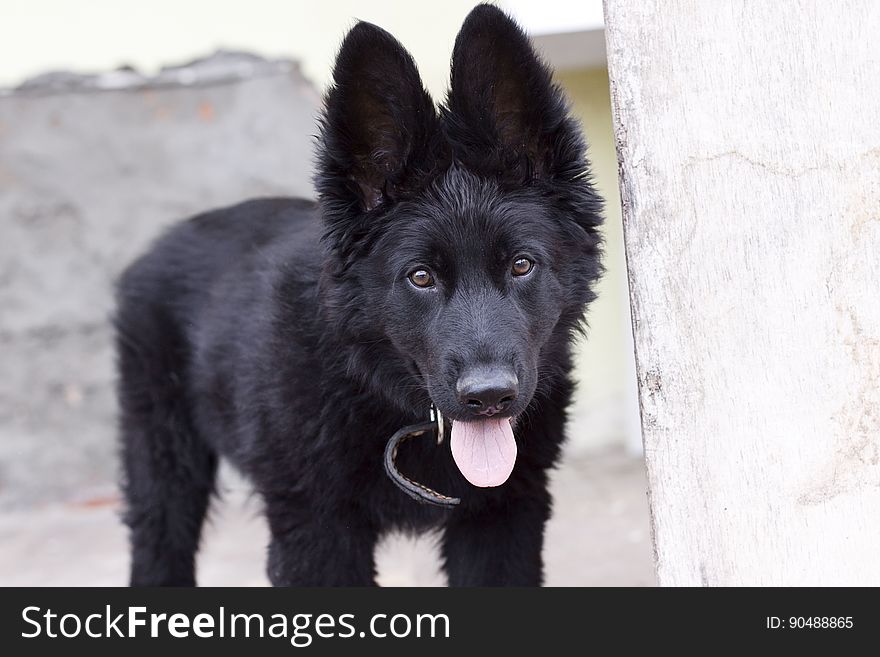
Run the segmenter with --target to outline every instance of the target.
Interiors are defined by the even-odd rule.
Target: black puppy
[[[249,476],[263,500],[271,532],[267,572],[274,585],[372,585],[375,541],[387,530],[442,527],[444,567],[452,585],[540,585],[543,530],[551,508],[546,472],[558,459],[570,394],[571,347],[600,271],[600,200],[590,185],[584,140],[558,88],[519,27],[497,8],[480,4],[467,18],[455,43],[449,96],[439,112],[424,89],[412,58],[392,36],[368,22],[355,25],[341,46],[321,123],[316,181],[319,200],[263,199],[197,216],[176,226],[125,272],[118,286],[117,336],[125,494],[132,552],[131,581],[134,585],[194,585],[195,557],[220,455]],[[427,420],[432,402],[451,423],[451,440],[412,439],[401,447],[397,463],[409,477],[462,500],[450,511],[417,503],[398,490],[382,471],[383,448],[391,435],[403,426]]]

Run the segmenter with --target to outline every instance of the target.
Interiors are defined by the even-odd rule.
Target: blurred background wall
[[[437,100],[445,96],[453,38],[474,1],[412,2],[400,0],[297,2],[286,0],[153,0],[149,3],[114,0],[3,0],[0,6],[0,86],[8,89],[0,99],[5,118],[0,124],[0,189],[37,168],[47,184],[28,187],[28,201],[8,194],[0,218],[4,238],[0,251],[0,299],[7,301],[0,311],[0,359],[6,375],[0,396],[0,491],[42,481],[67,482],[71,470],[90,472],[95,479],[106,475],[113,415],[109,353],[105,348],[110,283],[124,263],[164,226],[191,211],[236,200],[238,194],[280,193],[309,194],[306,166],[310,163],[311,114],[330,76],[333,58],[345,31],[357,18],[377,23],[397,36],[415,57],[427,86]],[[152,188],[130,189],[130,199],[149,193],[150,197],[113,223],[95,226],[86,211],[80,224],[64,222],[65,199],[54,192],[65,183],[51,184],[53,147],[66,142],[39,145],[21,131],[29,119],[35,135],[41,122],[63,126],[65,112],[80,102],[82,126],[102,147],[109,166],[146,147],[156,168],[168,163],[177,146],[156,153],[161,134],[133,135],[121,141],[102,133],[102,112],[76,91],[53,110],[50,101],[36,102],[33,88],[25,100],[10,91],[25,79],[51,70],[93,74],[128,66],[150,76],[165,66],[200,58],[221,48],[298,61],[304,84],[290,83],[302,93],[297,100],[246,86],[229,97],[188,101],[197,120],[175,126],[181,136],[208,129],[188,147],[195,158],[202,147],[208,159],[236,149],[253,154],[218,173],[212,165],[191,173],[188,183],[172,189],[181,172],[170,166]],[[596,182],[606,201],[606,274],[589,315],[590,337],[578,350],[580,388],[571,421],[569,450],[582,453],[617,445],[636,453],[641,450],[617,182],[600,0],[510,0],[497,3],[522,23],[555,71],[586,131]],[[94,186],[102,174],[96,170],[85,191],[71,177],[69,193],[84,195],[99,207],[102,193]],[[56,262],[67,249],[71,266],[42,281],[40,260]],[[64,346],[66,331],[80,314],[85,317],[82,342],[72,349]],[[142,105],[119,100],[106,107],[106,125]],[[241,94],[263,93],[275,104],[263,112]],[[238,108],[208,128],[214,109],[226,103]],[[52,350],[85,354],[77,361],[56,357]],[[132,79],[104,77],[102,85],[130,84]],[[29,458],[40,462],[41,472],[20,469]],[[104,180],[119,191],[120,180],[108,170]],[[79,454],[75,467],[64,455]],[[275,148],[291,149],[274,157]],[[72,316],[58,311],[73,307]]]

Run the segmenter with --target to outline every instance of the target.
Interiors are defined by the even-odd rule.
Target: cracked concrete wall
[[[645,446],[659,582],[664,585],[879,585],[880,581],[880,319],[880,93],[877,83],[880,4],[861,0],[830,3],[701,3],[690,0],[606,0],[606,27]]]
[[[50,75],[32,80],[16,90],[0,92],[0,392],[0,507],[39,503],[80,494],[94,486],[104,485],[116,476],[114,373],[109,319],[112,309],[112,283],[120,271],[166,226],[195,212],[261,195],[312,195],[310,177],[318,95],[290,61],[269,61],[245,54],[221,53],[148,79],[130,70],[94,76]]]

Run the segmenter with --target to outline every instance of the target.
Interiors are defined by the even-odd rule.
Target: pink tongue
[[[509,418],[502,418],[466,422],[458,421],[453,422],[451,433],[451,448],[454,461],[464,477],[473,485],[479,487],[494,487],[503,484],[509,477],[514,467],[517,455],[517,448]]]

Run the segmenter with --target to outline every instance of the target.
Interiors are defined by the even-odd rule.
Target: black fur
[[[135,585],[192,585],[201,526],[213,489],[218,457],[226,458],[249,477],[263,499],[271,532],[267,570],[274,585],[373,585],[375,544],[382,532],[442,527],[444,565],[451,585],[537,585],[541,582],[543,529],[551,508],[546,475],[558,458],[572,386],[570,348],[600,272],[600,200],[590,184],[583,138],[550,74],[516,24],[493,6],[480,5],[467,17],[454,47],[451,92],[439,112],[424,89],[411,57],[392,36],[367,22],[354,26],[341,47],[321,123],[316,180],[319,203],[296,199],[262,199],[197,216],[176,226],[125,272],[118,286],[117,334],[124,479],[132,552],[131,582]],[[426,420],[431,401],[451,420],[469,418],[472,411],[455,396],[455,384],[463,370],[477,363],[508,367],[519,378],[519,395],[504,412],[515,417],[519,457],[511,478],[501,487],[480,490],[467,483],[452,462],[448,441],[438,448],[432,440],[409,440],[397,462],[410,477],[463,500],[453,511],[420,505],[396,489],[382,471],[385,441],[402,426]],[[406,277],[417,266],[433,272],[435,288],[418,289]],[[537,264],[527,276],[511,276],[511,261],[524,254]]]

